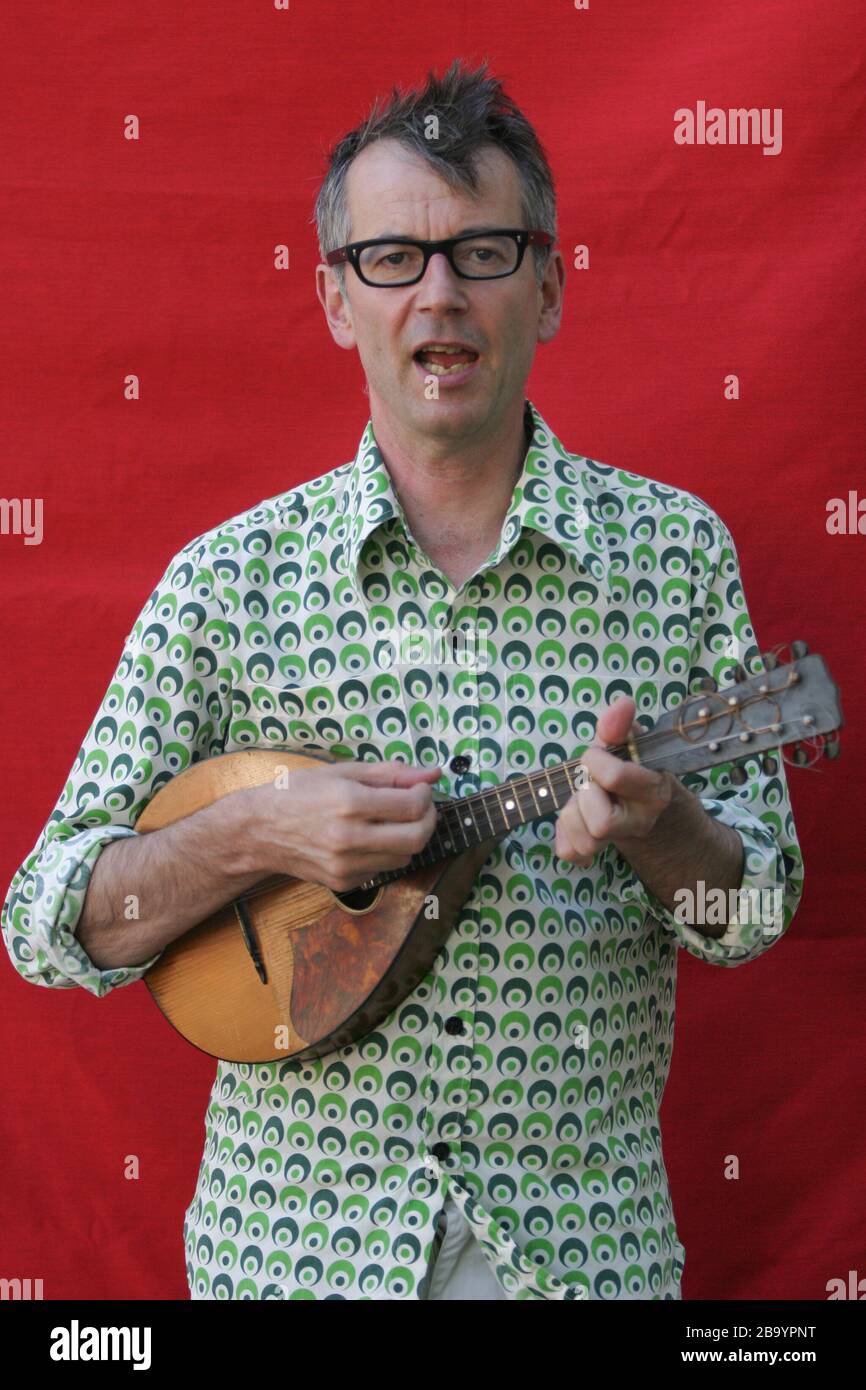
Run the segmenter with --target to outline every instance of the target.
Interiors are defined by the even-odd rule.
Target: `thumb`
[[[631,730],[636,711],[636,703],[630,696],[619,696],[612,705],[604,710],[598,719],[593,743],[597,745],[613,745],[621,743],[626,740]]]

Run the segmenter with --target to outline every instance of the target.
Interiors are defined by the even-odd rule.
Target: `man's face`
[[[346,297],[341,296],[334,272],[320,265],[316,285],[336,341],[346,349],[357,347],[368,383],[373,419],[384,416],[399,424],[405,433],[454,441],[494,431],[515,401],[521,406],[537,342],[551,339],[559,325],[564,274],[560,253],[551,251],[542,286],[536,281],[532,252],[529,248],[517,273],[487,282],[458,277],[443,254],[433,256],[420,283],[401,287],[376,287],[363,284],[352,266],[346,265]],[[523,228],[519,181],[514,163],[498,148],[485,147],[478,159],[479,186],[477,199],[451,189],[424,162],[393,140],[383,140],[365,149],[352,163],[346,180],[352,242],[394,234],[426,240],[448,238],[476,228]],[[468,343],[480,356],[465,378],[437,377],[438,399],[429,384],[432,373],[413,356],[422,343]]]

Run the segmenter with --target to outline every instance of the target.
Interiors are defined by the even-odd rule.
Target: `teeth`
[[[439,376],[449,374],[453,374],[460,371],[466,370],[470,363],[462,363],[447,367],[437,363],[427,363],[423,363],[427,372]]]
[[[443,376],[465,370],[470,363],[455,364],[449,367],[426,360],[428,354],[434,353],[452,355],[463,354],[470,350],[452,346],[430,344],[418,350],[416,356],[428,373],[438,376]],[[477,360],[477,352],[472,360]]]

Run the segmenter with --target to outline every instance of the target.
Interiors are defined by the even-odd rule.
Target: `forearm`
[[[101,852],[92,872],[75,936],[99,970],[137,964],[153,955],[265,876],[260,869],[250,871],[246,843],[249,799],[243,792],[223,797],[210,806],[164,828],[114,841]]]
[[[702,880],[707,891],[720,888],[725,894],[741,886],[744,864],[742,839],[733,829],[707,815],[699,799],[685,788],[677,779],[672,778],[673,787],[671,801],[648,836],[642,839],[616,841],[616,847],[628,861],[646,887],[672,912],[677,906],[675,895],[685,889],[691,893],[693,902],[699,899],[697,884]],[[695,923],[695,928],[710,937],[719,937],[725,932],[725,922],[716,926]]]

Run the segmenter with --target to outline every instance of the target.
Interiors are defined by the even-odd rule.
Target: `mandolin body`
[[[316,1058],[358,1040],[379,1025],[425,978],[491,850],[515,827],[562,809],[583,785],[579,758],[510,779],[480,793],[438,804],[436,826],[427,845],[402,869],[380,873],[347,894],[289,877],[268,877],[169,945],[144,978],[161,1011],[185,1038],[208,1054],[237,1063]],[[737,683],[720,692],[710,676],[684,702],[666,711],[649,731],[607,749],[616,756],[680,776],[728,762],[730,783],[742,786],[760,755],[766,777],[778,768],[768,751],[792,745],[795,766],[839,754],[837,731],[843,723],[838,691],[821,657],[795,641],[789,662],[779,662],[778,649],[764,657],[765,670],[749,676],[736,667]],[[335,761],[330,755],[254,748],[199,762],[166,782],[148,804],[134,828],[143,833],[163,828],[238,790],[262,784],[294,770],[322,770]]]
[[[429,971],[498,836],[448,858],[408,872],[392,882],[340,895],[318,884],[291,878],[268,880],[172,941],[144,978],[157,1005],[176,1030],[202,1051],[228,1061],[255,1062],[317,1058],[366,1035],[406,998]],[[209,805],[223,795],[268,782],[281,773],[325,767],[335,761],[327,756],[250,748],[199,762],[166,783],[150,801],[135,826],[137,833],[158,830]]]

